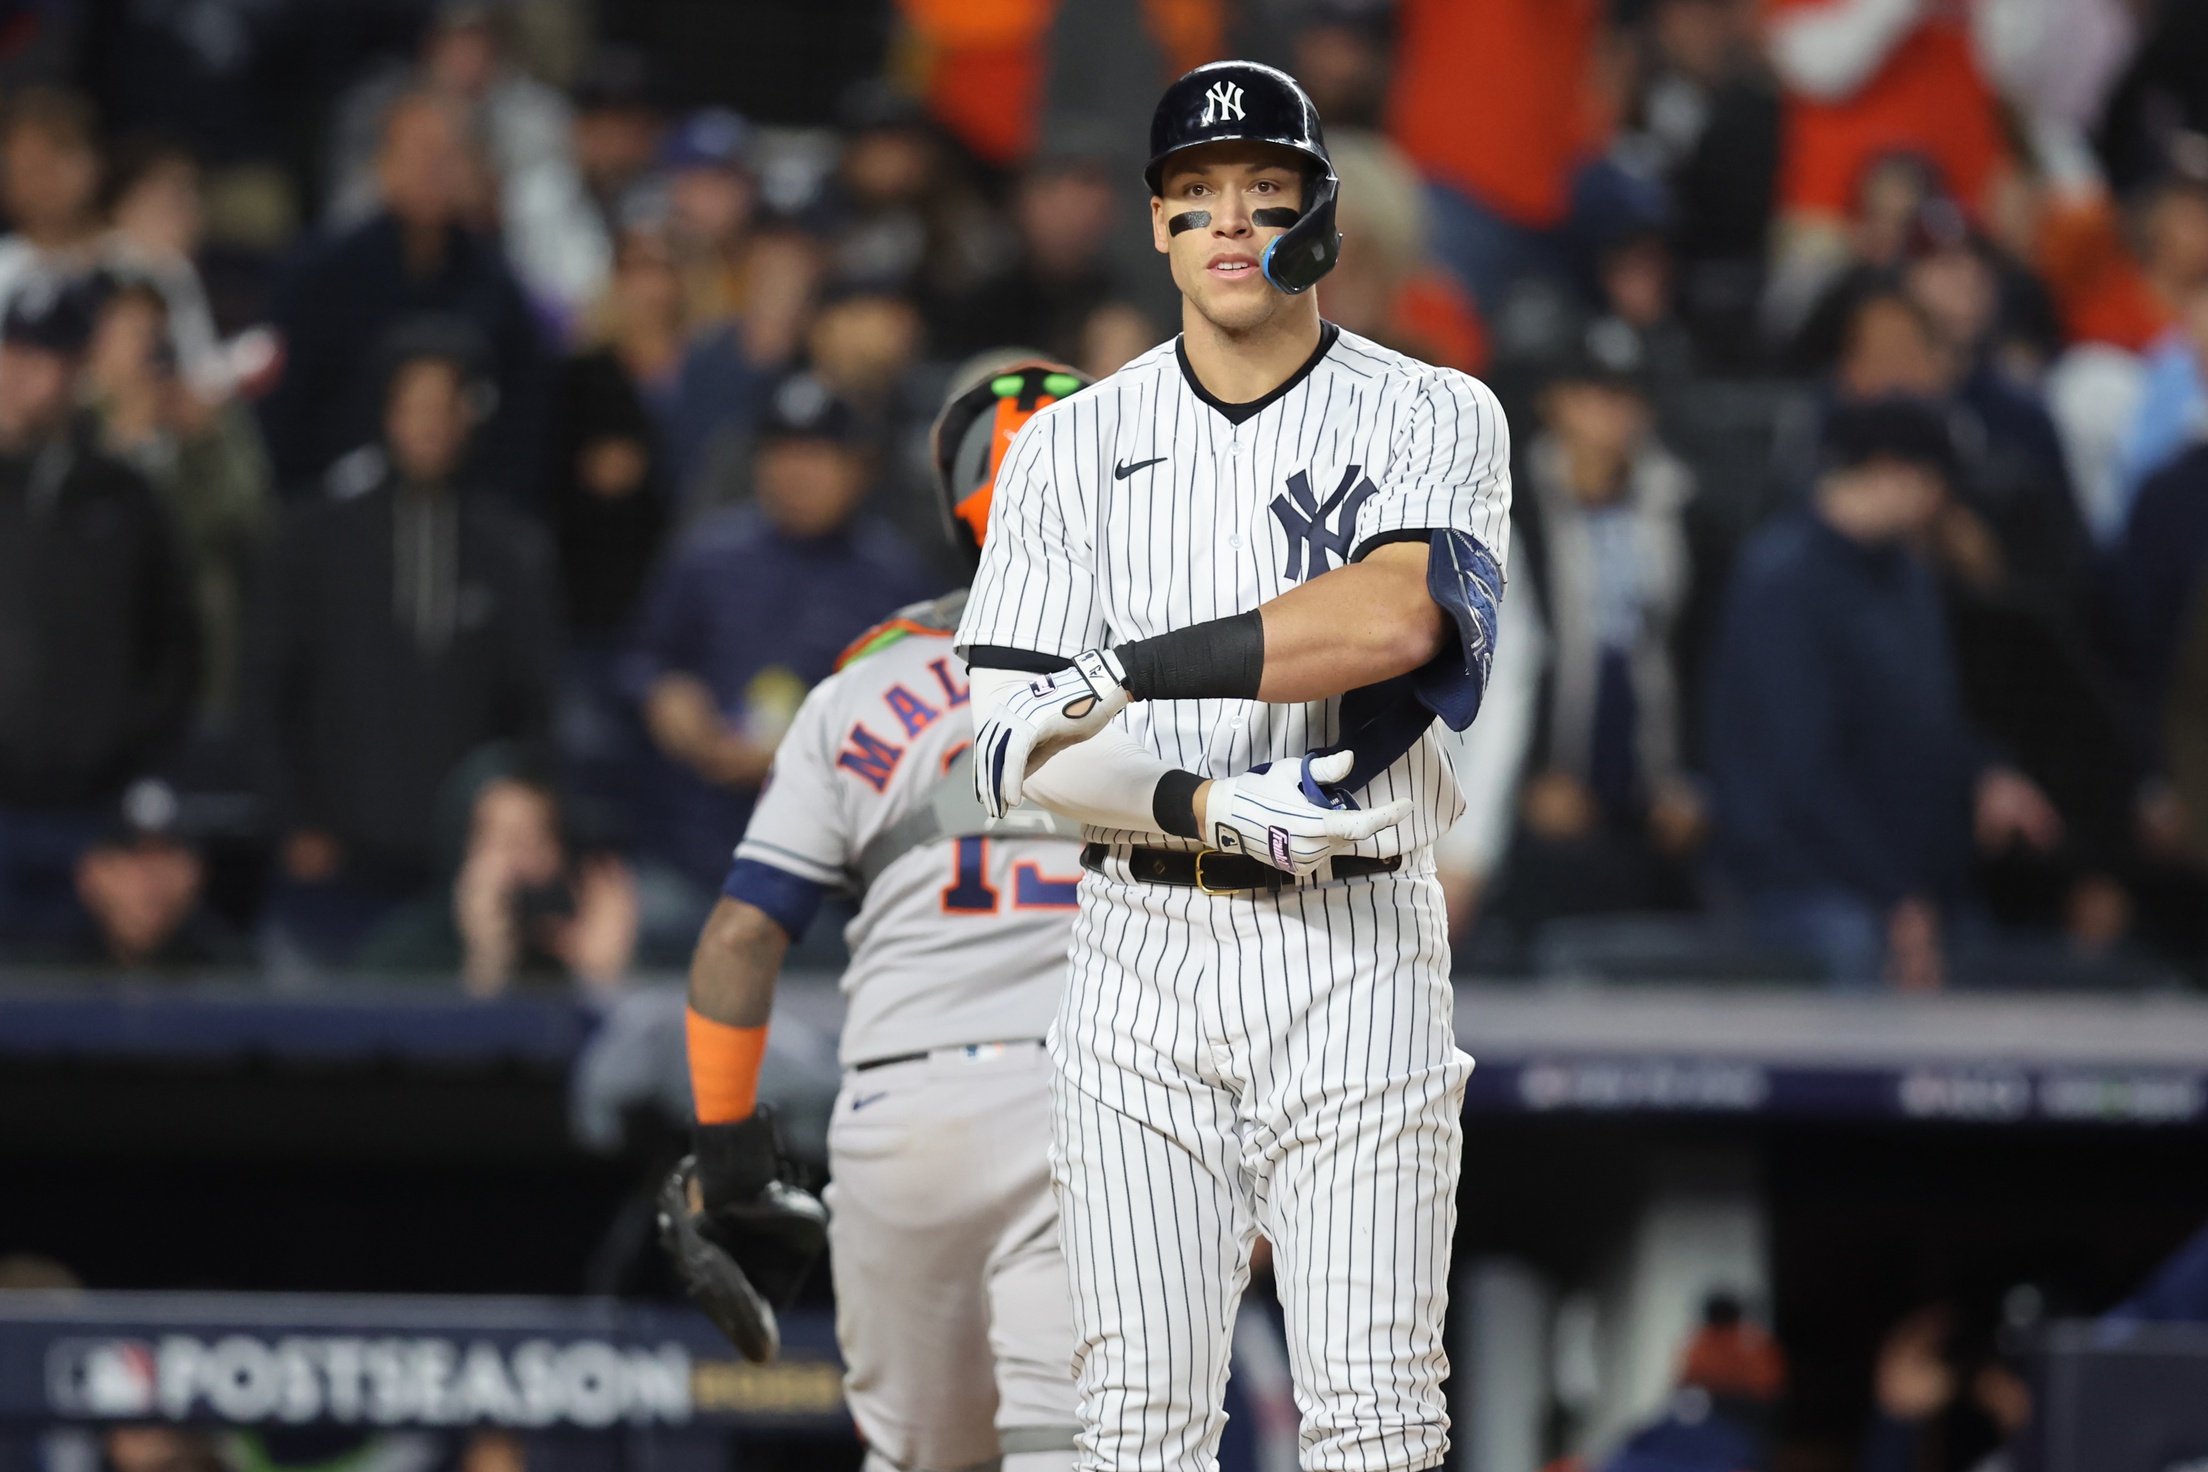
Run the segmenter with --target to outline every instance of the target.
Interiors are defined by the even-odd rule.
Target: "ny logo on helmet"
[[[1205,109],[1200,120],[1200,125],[1207,126],[1230,118],[1238,120],[1245,118],[1242,102],[1243,90],[1238,84],[1223,81],[1214,84],[1207,90]]]

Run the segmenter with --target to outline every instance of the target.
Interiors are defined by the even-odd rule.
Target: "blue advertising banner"
[[[26,1423],[130,1421],[265,1426],[326,1425],[369,1429],[483,1427],[585,1432],[629,1428],[836,1430],[848,1428],[831,1316],[819,1312],[787,1317],[782,1358],[769,1366],[742,1362],[702,1315],[684,1307],[605,1301],[501,1298],[89,1292],[0,1294],[0,1421]]]

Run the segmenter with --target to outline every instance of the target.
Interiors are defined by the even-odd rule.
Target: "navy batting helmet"
[[[1310,98],[1293,78],[1274,68],[1250,62],[1222,60],[1189,71],[1168,88],[1153,114],[1146,178],[1153,194],[1162,194],[1163,165],[1172,155],[1189,148],[1220,141],[1259,141],[1299,153],[1305,164],[1304,202],[1300,211],[1257,210],[1252,218],[1261,225],[1287,224],[1289,228],[1267,246],[1261,262],[1266,279],[1286,294],[1300,294],[1330,271],[1338,259],[1341,237],[1335,225],[1338,181],[1330,162],[1318,113]]]

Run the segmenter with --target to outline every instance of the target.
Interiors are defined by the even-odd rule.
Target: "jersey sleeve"
[[[1448,529],[1466,532],[1476,538],[1500,565],[1507,559],[1511,492],[1509,431],[1503,412],[1492,391],[1476,379],[1454,370],[1437,370],[1411,402],[1409,412],[1391,442],[1386,480],[1358,509],[1352,561],[1383,541],[1404,539],[1403,534]]]
[[[1067,659],[1106,640],[1093,570],[1093,522],[1081,481],[1096,474],[1097,406],[1076,397],[1030,420],[1009,447],[996,484],[981,561],[956,638],[956,651],[964,658],[976,647],[1008,647]]]
[[[772,768],[735,855],[737,861],[763,864],[818,886],[843,887],[853,857],[851,809],[835,783],[836,697],[842,680],[833,676],[808,694],[776,752]]]

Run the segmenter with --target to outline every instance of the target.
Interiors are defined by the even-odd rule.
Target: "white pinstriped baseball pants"
[[[1213,1472],[1232,1332],[1254,1236],[1272,1241],[1300,1413],[1303,1467],[1328,1472],[1401,1472],[1438,1466],[1448,1451],[1443,1320],[1461,1155],[1461,1105],[1472,1062],[1453,1045],[1444,905],[1423,853],[1402,872],[1265,895],[1222,896],[1085,874],[1067,988],[1050,1044],[1056,1066],[1052,1164],[1074,1297],[1082,1472]]]

